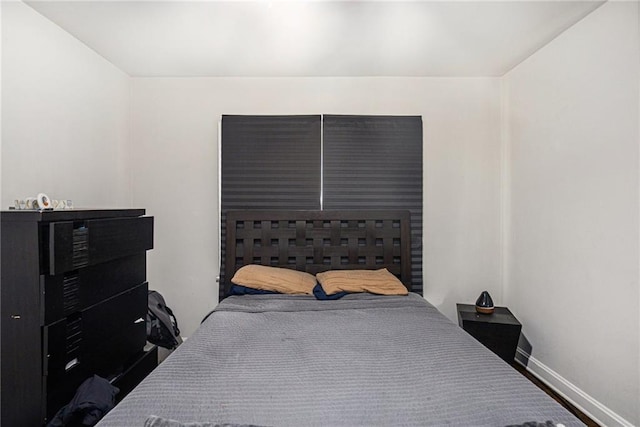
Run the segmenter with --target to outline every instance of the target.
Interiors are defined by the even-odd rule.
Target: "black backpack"
[[[147,327],[147,340],[152,343],[168,349],[174,349],[182,343],[178,326],[177,321],[171,309],[166,304],[164,299],[161,294],[153,290],[148,290],[148,307],[146,329]]]

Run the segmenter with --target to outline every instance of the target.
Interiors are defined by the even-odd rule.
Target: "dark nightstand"
[[[493,314],[481,314],[476,312],[474,304],[457,304],[458,318],[459,326],[508,363],[513,363],[521,330],[521,324],[509,310],[507,307],[496,307]]]

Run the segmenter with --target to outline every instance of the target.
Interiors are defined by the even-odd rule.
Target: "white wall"
[[[191,335],[204,315],[217,304],[218,246],[218,124],[221,114],[401,114],[424,116],[424,263],[425,297],[453,320],[456,302],[473,302],[482,289],[489,290],[497,304],[509,306],[524,324],[524,334],[532,346],[529,367],[604,423],[640,425],[640,302],[638,270],[640,229],[638,159],[640,80],[637,3],[609,2],[502,78],[294,78],[272,79],[226,78],[131,78],[21,2],[2,2],[2,109],[1,208],[6,209],[14,199],[44,191],[54,198],[72,198],[78,206],[140,206],[156,217],[155,249],[148,254],[150,286],[161,291],[175,310],[184,335]]]
[[[155,249],[149,253],[149,278],[151,286],[161,291],[178,317],[184,335],[190,335],[207,312],[216,305],[218,289],[215,280],[218,273],[218,124],[222,114],[373,114],[422,115],[424,124],[424,264],[425,296],[451,318],[455,319],[455,302],[473,302],[485,288],[501,303],[500,268],[500,104],[498,79],[428,78],[284,78],[278,79],[238,78],[137,78],[133,81],[133,101],[132,176],[134,204],[146,207],[156,218]]]
[[[523,323],[523,332],[532,347],[529,367],[566,394],[606,425],[640,425],[639,219],[639,138],[640,44],[638,4],[634,2],[608,2],[507,74],[505,78],[505,99],[510,117],[507,123],[510,179],[510,226],[507,230],[508,270],[504,300]]]
[[[129,77],[63,30],[21,2],[2,2],[2,129],[1,190],[0,208],[7,209],[16,198],[22,198],[44,192],[53,198],[72,199],[77,207],[130,207],[130,198],[127,145],[129,141]]]

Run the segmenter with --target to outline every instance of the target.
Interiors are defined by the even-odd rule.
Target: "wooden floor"
[[[589,427],[601,427],[600,425],[576,408],[569,402],[530,373],[526,369],[525,367],[518,363],[514,362],[512,366],[555,400],[578,418]]]

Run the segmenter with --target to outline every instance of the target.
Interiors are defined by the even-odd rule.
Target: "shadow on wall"
[[[521,333],[519,339],[518,345],[515,357],[516,361],[526,367],[528,366],[529,358],[532,353],[532,346],[531,344],[523,333]]]

